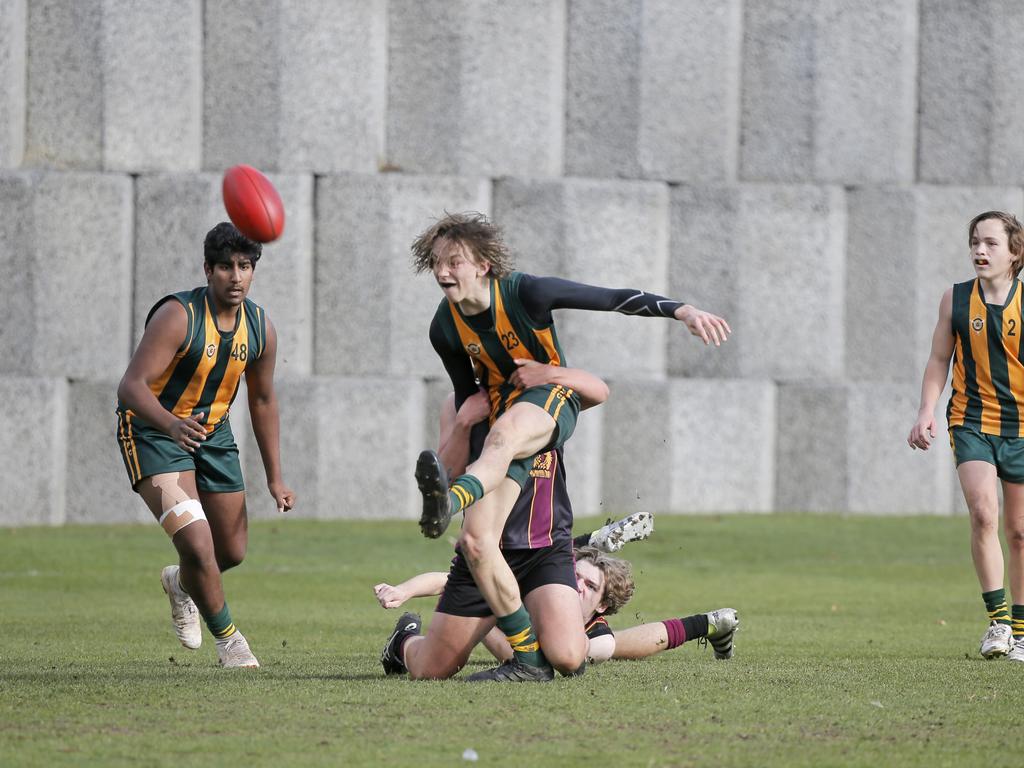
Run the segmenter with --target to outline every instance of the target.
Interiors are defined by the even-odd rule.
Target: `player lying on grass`
[[[429,271],[444,294],[430,326],[430,340],[450,376],[458,407],[482,385],[489,394],[491,427],[481,453],[463,472],[448,472],[449,467],[432,451],[423,451],[416,464],[416,477],[424,502],[419,526],[425,535],[436,539],[446,530],[452,515],[469,507],[459,539],[476,583],[513,646],[517,661],[528,666],[547,667],[548,661],[532,627],[533,613],[523,603],[517,581],[499,546],[510,506],[504,498],[495,503],[488,497],[501,491],[509,477],[522,487],[536,455],[560,448],[572,434],[581,405],[575,390],[561,381],[523,387],[514,380],[519,360],[533,360],[558,366],[565,364],[552,313],[556,309],[582,309],[676,319],[707,344],[720,345],[731,332],[725,319],[674,300],[633,289],[609,289],[548,277],[537,277],[512,271],[510,254],[497,227],[480,213],[446,214],[417,238],[412,247],[414,266],[418,272]]]
[[[612,632],[606,618],[618,612],[632,597],[635,587],[630,564],[625,560],[611,556],[595,547],[583,546],[576,549],[576,572],[581,612],[589,642],[587,662],[593,664],[612,659],[641,659],[679,646],[688,641],[706,638],[713,647],[717,659],[732,658],[734,650],[734,635],[739,625],[738,612],[728,607],[705,613],[647,623]],[[395,586],[384,583],[374,586],[374,592],[381,606],[387,609],[399,607],[412,598],[440,595],[447,583],[448,572],[431,572],[417,575]],[[506,662],[512,658],[512,651],[503,634],[495,627],[481,641],[499,661]],[[399,621],[399,626],[420,622],[415,613],[404,613]]]

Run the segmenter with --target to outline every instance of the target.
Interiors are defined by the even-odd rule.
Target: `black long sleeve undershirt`
[[[598,311],[616,311],[624,314],[671,318],[678,307],[683,306],[683,302],[635,289],[615,289],[589,285],[556,277],[541,277],[523,274],[519,284],[519,297],[530,316],[539,323],[545,324],[551,322],[551,309],[580,309]]]

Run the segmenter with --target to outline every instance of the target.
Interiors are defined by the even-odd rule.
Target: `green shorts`
[[[1024,438],[1014,437],[1004,437],[982,433],[973,427],[956,426],[949,430],[950,444],[954,454],[956,466],[967,461],[983,461],[996,467],[998,477],[1011,483],[1024,483]]]
[[[531,403],[545,410],[555,422],[555,428],[550,442],[538,454],[561,447],[567,441],[574,431],[580,410],[579,395],[573,390],[568,390],[560,385],[550,384],[525,390],[512,404],[523,402]],[[511,462],[507,475],[522,488],[529,478],[534,462],[534,455]]]
[[[117,437],[122,458],[134,491],[141,479],[162,473],[195,471],[196,488],[202,491],[224,493],[245,490],[237,449],[229,422],[225,419],[192,454],[176,444],[168,435],[142,422],[136,416],[117,409],[118,422]]]

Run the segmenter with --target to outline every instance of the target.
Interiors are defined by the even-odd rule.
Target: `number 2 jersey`
[[[175,300],[182,304],[187,313],[187,330],[185,338],[167,369],[149,387],[163,407],[179,418],[186,418],[202,412],[204,427],[209,434],[227,419],[229,409],[237,393],[239,382],[246,366],[261,357],[266,345],[266,315],[263,308],[246,298],[238,312],[234,329],[226,332],[218,329],[206,286],[165,296],[153,306],[146,318],[147,325],[158,308],[168,301]],[[119,403],[118,411],[139,421],[138,417]]]
[[[952,379],[952,394],[947,409],[948,427],[968,426],[987,434],[1005,437],[1024,437],[1024,365],[1021,361],[1021,339],[1022,299],[1019,280],[1014,280],[1004,306],[986,303],[979,279],[953,285],[952,304],[952,328],[955,340]]]

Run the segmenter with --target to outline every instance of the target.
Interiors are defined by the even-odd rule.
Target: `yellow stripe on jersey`
[[[1000,416],[998,401],[991,376],[988,343],[988,320],[986,307],[979,290],[979,283],[976,282],[971,292],[969,315],[971,319],[979,317],[985,319],[980,330],[971,329],[971,350],[975,365],[975,377],[982,408],[981,421],[981,432],[992,434],[999,434]]]
[[[471,359],[476,377],[482,379],[482,368],[487,367],[488,394],[492,410],[492,418],[499,404],[500,395],[497,389],[504,380],[499,368],[487,353],[480,338],[461,317],[454,304],[449,302],[449,308],[458,334],[463,347]]]
[[[231,343],[231,351],[223,377],[219,386],[207,420],[206,427],[207,432],[211,432],[224,416],[237,389],[238,383],[244,371],[250,355],[254,354],[254,350],[250,348],[250,339],[249,328],[245,312],[240,308],[238,326]]]
[[[163,374],[149,386],[154,395],[158,397],[175,371],[178,364],[186,354],[191,343],[195,329],[195,324],[194,309],[190,302],[184,305],[187,316],[187,322],[186,337],[182,345]]]
[[[208,377],[216,362],[220,339],[220,335],[208,303],[204,303],[205,321],[205,336],[204,351],[188,386],[179,398],[172,411],[177,418],[186,418],[191,416],[193,409],[199,400]],[[214,351],[212,355],[207,353],[212,345]]]
[[[1018,286],[1016,294],[1003,313],[1003,334],[1002,341],[1007,364],[1010,392],[1014,398],[1017,409],[1018,429],[1018,437],[1024,437],[1024,403],[1022,399],[1024,395],[1024,369],[1017,355],[1021,330],[1021,305],[1020,286]]]
[[[555,345],[551,328],[540,330],[534,330],[534,334],[545,350],[548,356],[550,365],[561,365],[561,360]]]
[[[513,359],[536,359],[518,337],[504,308],[499,284],[494,283],[494,307],[495,327],[498,337],[504,348]]]
[[[955,339],[954,360],[952,374],[952,386],[953,392],[949,420],[949,427],[964,425],[967,404],[966,387],[966,374],[963,360],[964,352],[960,336],[956,334]]]

